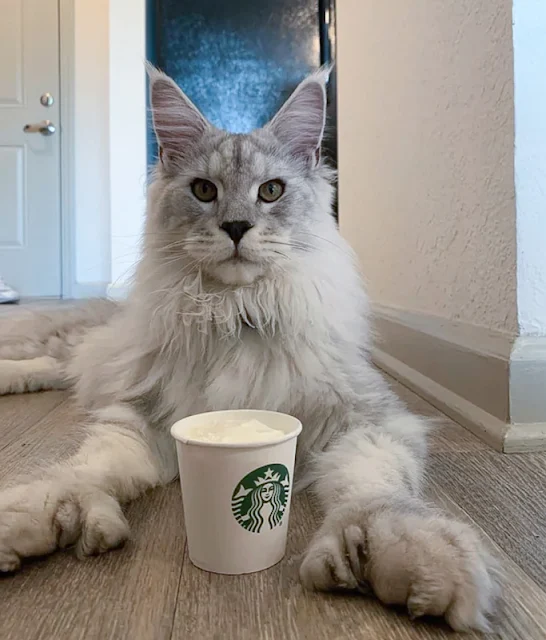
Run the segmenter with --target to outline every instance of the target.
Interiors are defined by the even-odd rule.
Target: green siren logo
[[[233,493],[231,505],[234,516],[241,526],[252,533],[258,533],[272,529],[280,525],[288,503],[290,486],[290,482],[288,469],[283,464],[271,464],[257,469],[246,475],[240,482]]]

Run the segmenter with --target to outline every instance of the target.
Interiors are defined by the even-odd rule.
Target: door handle
[[[49,136],[53,135],[56,131],[56,127],[50,120],[44,120],[40,122],[33,124],[28,124],[23,127],[23,131],[26,133],[39,133],[44,136]]]

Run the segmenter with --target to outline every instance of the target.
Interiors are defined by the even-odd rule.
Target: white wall
[[[110,280],[110,197],[109,154],[109,0],[74,0],[74,103],[73,107],[74,129],[74,237],[75,246],[73,295],[101,294]]]
[[[514,13],[515,112],[516,132],[515,156],[517,219],[518,315],[521,335],[546,335],[546,2],[542,0],[514,0]]]
[[[513,76],[511,0],[391,0],[387,2],[342,1],[337,4],[338,35],[340,227],[359,254],[373,301],[387,305],[509,332],[517,331],[516,296],[516,242],[513,167]]]
[[[74,0],[75,93],[74,97],[75,175],[74,183],[75,213],[75,269],[72,296],[103,295],[110,283],[122,288],[138,255],[138,246],[144,211],[144,190],[146,179],[146,95],[144,66],[145,54],[145,0]]]
[[[110,185],[111,193],[110,204],[111,226],[111,282],[114,288],[123,288],[131,273],[139,252],[139,242],[145,210],[146,164],[146,79],[144,66],[145,56],[145,0],[110,0]]]

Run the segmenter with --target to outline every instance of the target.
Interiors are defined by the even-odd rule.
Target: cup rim
[[[302,424],[300,420],[294,416],[285,413],[267,410],[245,409],[233,409],[231,410],[222,410],[205,412],[188,416],[179,420],[173,424],[170,430],[171,436],[177,441],[187,445],[206,447],[232,449],[244,449],[263,448],[278,445],[298,437],[302,430]],[[235,443],[207,442],[186,436],[177,432],[179,431],[181,423],[189,421],[189,419],[203,416],[212,416],[220,414],[234,414],[232,413],[265,414],[281,416],[289,418],[294,421],[295,427],[282,438],[269,441],[255,442],[239,442]]]

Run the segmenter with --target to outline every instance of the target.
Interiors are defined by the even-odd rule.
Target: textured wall
[[[546,335],[546,2],[542,0],[514,0],[515,105],[516,127],[516,152],[515,156],[517,207],[518,284],[518,315],[521,335]]]
[[[340,219],[342,231],[358,250],[373,301],[510,332],[517,331],[515,245],[513,73],[511,0],[392,0],[388,2],[363,2],[359,0],[338,1],[338,24]]]

